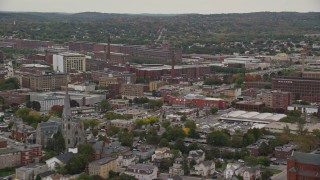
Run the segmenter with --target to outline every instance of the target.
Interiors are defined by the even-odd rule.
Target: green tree
[[[105,112],[111,110],[111,105],[107,100],[103,100],[99,103],[99,107],[101,112]]]
[[[161,122],[162,128],[163,126],[166,130],[171,124],[170,120],[165,120]]]
[[[96,128],[100,123],[99,120],[95,119],[86,119],[82,120],[82,121],[84,125],[84,128],[87,129],[89,128],[92,129]]]
[[[119,176],[119,180],[139,180],[137,179],[133,176],[128,175],[124,173],[123,173]]]
[[[210,109],[210,113],[213,114],[214,114],[218,112],[218,109],[214,106],[213,105]]]
[[[86,158],[86,159],[91,160],[94,158],[95,151],[94,151],[93,147],[89,144],[80,144],[76,147],[78,148],[78,152]]]
[[[169,167],[172,166],[173,162],[174,161],[170,158],[165,158],[161,160],[160,165],[160,169],[163,171],[168,172],[169,171]]]
[[[192,120],[188,120],[186,121],[185,121],[184,125],[186,128],[195,129],[196,129],[196,125],[194,121]]]
[[[180,121],[184,122],[185,121],[187,120],[187,116],[185,115],[184,115],[180,117]]]
[[[216,146],[225,146],[229,145],[230,139],[230,138],[225,132],[221,131],[219,131],[215,130],[208,134],[207,139],[208,144],[210,144]]]
[[[159,147],[168,147],[169,143],[167,139],[163,138],[162,138],[159,143]]]
[[[77,178],[77,180],[96,180],[94,178],[90,176],[86,173],[81,173]]]
[[[54,134],[53,138],[47,142],[47,146],[46,148],[47,150],[55,152],[57,154],[59,154],[65,151],[65,141],[62,133],[60,132],[62,131],[59,131],[55,134]]]
[[[54,116],[59,117],[61,118],[62,116],[63,110],[63,106],[61,105],[62,106],[58,105],[53,105],[55,106],[52,106],[49,112],[49,114]]]

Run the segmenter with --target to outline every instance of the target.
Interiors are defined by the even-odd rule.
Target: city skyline
[[[115,2],[110,0],[103,1],[99,0],[90,0],[92,1],[78,0],[76,4],[74,1],[58,0],[53,1],[39,0],[30,0],[26,1],[18,0],[0,0],[0,11],[21,12],[57,12],[68,13],[91,12],[113,13],[136,14],[146,13],[153,14],[184,14],[188,13],[209,14],[234,13],[244,13],[268,11],[273,12],[320,12],[320,1],[316,0],[307,0],[303,1],[299,0],[271,0],[267,1],[247,0],[236,0],[238,1],[230,0],[223,1],[213,0],[206,0],[190,1],[186,2],[181,0],[155,0],[151,1],[145,0],[119,0]]]

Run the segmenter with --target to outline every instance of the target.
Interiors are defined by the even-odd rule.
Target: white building
[[[156,166],[148,164],[137,164],[135,165],[131,165],[126,169],[124,173],[128,175],[133,176],[139,180],[152,180],[157,178],[158,168]]]
[[[128,166],[136,164],[136,163],[138,159],[131,151],[129,151],[125,153],[118,156],[118,159],[117,159],[119,167],[128,167]]]
[[[86,62],[85,55],[84,55],[77,53],[72,53],[64,52],[66,53],[54,54],[53,57],[53,70],[57,72],[68,73],[72,71],[80,71],[85,72],[86,70]]]
[[[240,64],[255,63],[260,63],[261,61],[260,59],[248,58],[236,57],[238,58],[225,58],[223,62],[223,63],[228,64]]]
[[[318,113],[320,109],[320,106],[316,105],[303,105],[297,104],[293,104],[289,106],[288,105],[287,110],[298,110],[302,112],[303,113],[311,114],[316,113]]]
[[[81,84],[68,84],[68,88],[70,88],[76,91],[87,92],[91,92],[95,91],[95,84],[83,83]]]
[[[46,159],[46,163],[49,169],[51,170],[55,170],[55,169],[57,165],[61,166],[65,166],[66,164],[71,158],[76,156],[77,155],[71,152],[67,152],[67,153],[59,155],[60,156],[53,157],[47,160]]]
[[[188,156],[187,158],[189,162],[193,160],[195,160],[197,164],[205,160],[205,153],[204,151],[200,149],[201,150],[194,150],[190,151]]]
[[[243,164],[239,163],[228,163],[224,172],[224,179],[230,179],[234,176],[236,176],[240,175],[243,169]]]
[[[169,174],[172,175],[176,175],[183,176],[184,174],[183,163],[183,159],[181,158],[176,158],[174,161],[173,166],[169,167]]]
[[[203,161],[198,164],[193,166],[190,170],[190,175],[196,175],[205,177],[209,175],[213,175],[215,171],[215,163],[212,161]]]
[[[171,153],[170,148],[164,147],[163,148],[159,148],[155,150],[155,154],[152,155],[152,161],[156,160],[154,159],[159,159],[172,158],[174,155]]]
[[[41,111],[45,111],[45,109],[50,110],[50,108],[54,105],[63,105],[65,96],[65,92],[57,91],[59,92],[51,92],[35,93],[31,93],[30,96],[30,101],[37,101],[41,104]],[[94,105],[98,103],[99,103],[106,98],[105,94],[93,94],[85,93],[73,92],[69,92],[70,98],[71,100],[75,100],[80,106],[87,106]],[[42,109],[43,106],[44,109]]]

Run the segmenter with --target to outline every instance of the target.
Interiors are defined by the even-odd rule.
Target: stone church
[[[67,89],[64,102],[63,115],[62,113],[63,131],[63,135],[65,142],[66,149],[70,148],[74,148],[78,146],[76,145],[82,144],[86,142],[86,136],[83,124],[80,120],[81,119],[75,118],[73,117],[71,112],[70,101],[70,97]]]

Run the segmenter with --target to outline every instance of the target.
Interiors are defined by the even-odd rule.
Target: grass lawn
[[[0,169],[0,177],[3,177],[14,174],[15,172],[15,168],[14,167],[12,168],[8,168]]]
[[[274,174],[278,174],[283,171],[280,170],[271,168],[263,168],[263,170],[268,170],[272,172]]]

